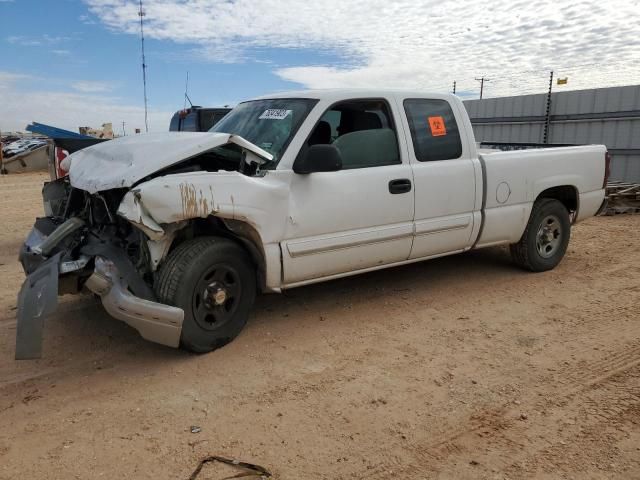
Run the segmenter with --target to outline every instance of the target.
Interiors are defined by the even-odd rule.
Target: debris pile
[[[607,185],[606,190],[607,206],[603,213],[605,215],[613,215],[621,213],[640,213],[640,183],[616,182],[612,182]]]

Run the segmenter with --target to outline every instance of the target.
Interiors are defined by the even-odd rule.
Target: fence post
[[[549,138],[550,123],[551,109],[551,99],[553,79],[554,72],[552,70],[550,73],[549,88],[547,98],[546,110],[545,119],[545,124],[544,128],[543,141],[544,144],[548,144]]]

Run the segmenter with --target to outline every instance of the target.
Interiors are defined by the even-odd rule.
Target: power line
[[[640,65],[634,65],[633,62],[620,62],[608,64],[601,62],[594,62],[575,65],[557,65],[552,69],[561,75],[578,73],[589,67],[598,67],[589,73],[590,76],[607,77],[619,78],[633,75],[640,70]],[[516,73],[501,73],[490,81],[496,84],[503,84],[510,81],[519,81],[522,85],[522,79],[526,80],[527,85],[533,84],[546,85],[549,69],[540,68],[520,71]]]
[[[549,75],[550,70],[554,70],[554,77],[567,78],[569,83],[563,83],[559,90],[567,92],[577,90],[610,87],[617,87],[637,84],[640,77],[640,61],[631,64],[624,62],[594,62],[570,65],[558,63],[551,69],[533,69],[514,72],[506,72],[502,70],[493,73],[490,79],[485,77],[464,79],[464,75],[456,71],[451,72],[455,79],[463,76],[462,80],[455,80],[447,86],[442,84],[429,86],[429,89],[452,92],[452,84],[455,84],[455,93],[467,97],[471,97],[475,89],[473,81],[481,82],[482,98],[497,96],[515,96],[539,94],[546,94],[548,89]],[[491,96],[484,91],[483,83],[491,80]]]
[[[636,79],[640,73],[640,67],[635,65],[609,64],[600,62],[553,69],[563,77],[568,77],[571,81],[561,89],[567,91],[578,89],[629,85],[638,83]],[[549,70],[531,70],[529,74],[522,72],[511,74],[501,72],[499,76],[492,79],[492,90],[501,96],[510,95],[541,94],[545,91],[548,84]],[[462,81],[460,89],[469,84]],[[597,65],[598,69],[588,68]],[[487,95],[483,94],[483,98]]]
[[[145,129],[148,134],[148,108],[146,78],[146,63],[145,56],[144,39],[143,18],[145,15],[143,8],[142,0],[139,0],[139,10],[138,14],[140,18],[141,49],[142,61],[143,84],[144,100],[145,124]]]

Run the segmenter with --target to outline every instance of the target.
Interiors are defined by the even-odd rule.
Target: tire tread
[[[183,242],[171,251],[164,263],[159,268],[154,284],[156,294],[160,302],[172,305],[177,305],[178,290],[187,272],[199,258],[206,258],[207,252],[213,248],[227,250],[240,256],[244,261],[248,261],[246,253],[237,243],[229,239],[220,237],[199,237]],[[222,339],[214,345],[200,345],[185,337],[183,332],[180,345],[189,350],[198,353],[204,353],[220,347],[229,342],[232,338]]]

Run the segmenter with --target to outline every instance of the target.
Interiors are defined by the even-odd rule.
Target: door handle
[[[396,179],[390,181],[388,187],[389,185],[389,192],[392,194],[400,194],[410,192],[412,187],[410,179]]]

